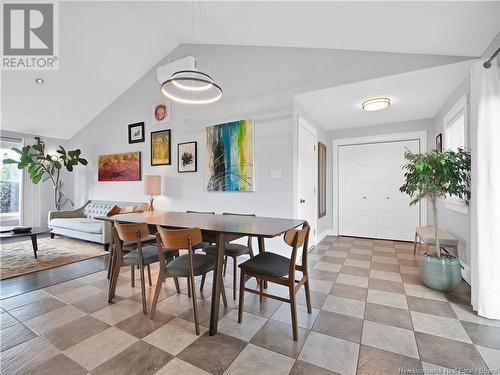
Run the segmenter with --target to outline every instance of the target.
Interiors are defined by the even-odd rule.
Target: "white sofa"
[[[52,230],[51,235],[52,239],[57,234],[103,244],[105,250],[108,250],[111,239],[111,225],[109,222],[95,219],[96,216],[105,216],[114,205],[123,206],[137,205],[139,203],[123,202],[113,202],[107,201],[89,200],[82,206],[72,210],[50,211],[48,215],[48,225]]]

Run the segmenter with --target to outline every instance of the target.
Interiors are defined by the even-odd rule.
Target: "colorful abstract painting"
[[[141,181],[141,152],[130,152],[128,153],[106,155],[102,155],[98,156],[98,181],[104,182],[109,181]]]
[[[232,122],[220,124],[206,128],[207,142],[207,191],[250,192],[255,190],[254,183],[253,126],[253,120],[241,120]]]

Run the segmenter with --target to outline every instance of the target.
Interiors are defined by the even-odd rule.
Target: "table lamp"
[[[145,194],[150,196],[150,201],[149,210],[152,211],[154,210],[153,207],[154,196],[159,195],[161,195],[161,176],[159,175],[147,175],[145,176],[144,185],[144,190]]]

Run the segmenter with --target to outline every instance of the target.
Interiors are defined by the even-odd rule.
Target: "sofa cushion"
[[[106,216],[107,214],[115,204],[111,202],[105,202],[91,201],[85,208],[84,210],[84,214],[86,218],[90,219],[94,219],[94,217],[99,216]]]
[[[103,230],[103,226],[104,222],[95,219],[81,218],[57,218],[51,220],[49,224],[52,227],[60,228],[69,229],[82,232],[90,233],[101,234]]]

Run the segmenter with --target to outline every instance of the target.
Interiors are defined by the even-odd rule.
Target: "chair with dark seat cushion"
[[[258,294],[261,302],[263,296],[290,303],[291,311],[292,330],[293,340],[298,341],[298,329],[296,305],[296,294],[302,285],[304,285],[306,298],[307,310],[310,315],[312,312],[307,264],[308,239],[310,227],[305,223],[302,229],[295,229],[289,230],[285,233],[284,239],[287,244],[292,247],[291,257],[289,258],[270,252],[262,253],[244,262],[239,265],[241,271],[240,280],[239,310],[238,315],[238,322],[241,323],[243,318],[244,296],[245,291]],[[289,291],[289,299],[264,292],[263,287],[266,281],[272,282],[288,287]],[[259,282],[259,290],[254,290],[245,287],[246,280],[251,277],[255,277]],[[297,250],[302,246],[302,264],[297,266],[296,262]],[[295,281],[295,271],[303,272],[300,281]]]
[[[233,260],[233,299],[236,299],[237,281],[237,257],[248,254],[252,259],[254,256],[252,246],[252,238],[250,235],[247,240],[247,245],[238,244],[234,243],[226,243],[224,253],[225,257],[224,264],[224,275],[226,275],[227,263],[228,257],[231,257]],[[217,245],[211,245],[204,248],[203,250],[206,254],[214,256],[217,252]],[[226,212],[222,215],[248,216],[255,217],[255,214],[250,214],[228,213]],[[202,289],[204,284],[204,280],[202,280],[201,287]]]
[[[150,319],[154,319],[157,304],[162,285],[165,278],[168,277],[186,277],[188,281],[188,287],[192,300],[196,334],[200,335],[197,304],[196,298],[195,276],[204,275],[214,269],[214,261],[213,257],[207,255],[194,253],[194,245],[199,244],[202,240],[201,230],[198,228],[175,230],[170,230],[157,226],[157,249],[160,265],[158,279],[156,286],[150,315]],[[187,255],[183,255],[169,262],[165,259],[163,248],[174,249],[187,249]],[[226,307],[227,303],[224,287],[221,287],[221,294]],[[176,284],[177,289],[179,284]]]
[[[141,282],[141,286],[143,313],[147,314],[145,286],[144,268],[151,264],[159,261],[158,251],[156,247],[150,246],[143,247],[140,239],[149,237],[149,229],[147,223],[133,224],[122,224],[115,222],[112,229],[114,251],[112,273],[109,288],[108,302],[112,302],[115,294],[117,280],[122,266],[130,266],[132,270],[139,266]],[[175,257],[179,255],[178,251],[174,251],[167,249],[162,249],[162,255],[163,259],[171,260]],[[135,242],[136,249],[126,253],[123,249],[123,245],[125,241],[131,242]]]

